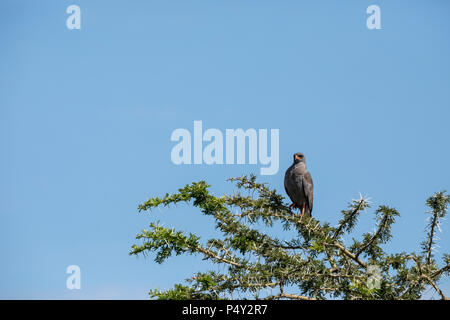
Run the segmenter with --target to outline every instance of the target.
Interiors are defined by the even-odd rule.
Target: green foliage
[[[381,206],[375,210],[376,231],[363,234],[361,241],[353,238],[353,243],[346,247],[342,238],[351,234],[361,213],[370,207],[369,201],[363,197],[350,203],[336,227],[332,227],[311,217],[300,217],[289,209],[282,196],[265,184],[257,183],[255,176],[228,179],[236,184],[237,190],[234,194],[215,197],[209,193],[209,185],[203,181],[187,185],[171,195],[167,194],[162,198],[154,197],[138,207],[140,211],[150,211],[154,208],[184,202],[192,205],[214,220],[215,228],[221,232],[222,238],[214,238],[201,242],[200,237],[192,233],[188,234],[162,226],[158,223],[150,223],[150,230],[143,230],[136,238],[142,243],[132,246],[131,255],[154,253],[156,263],[162,263],[173,254],[200,254],[202,258],[222,267],[217,271],[199,273],[188,279],[186,285],[176,284],[173,289],[164,291],[150,290],[150,297],[160,299],[232,299],[237,294],[247,294],[259,299],[324,299],[328,297],[347,299],[419,299],[427,287],[432,286],[443,299],[447,298],[437,284],[442,276],[450,275],[450,255],[443,254],[444,267],[438,267],[433,255],[433,248],[436,242],[436,230],[440,228],[440,221],[446,214],[450,198],[444,191],[433,195],[426,202],[430,210],[430,217],[421,254],[407,253],[387,254],[382,247],[392,238],[391,228],[399,214],[393,207]],[[292,230],[296,235],[287,241],[270,236],[265,232],[276,223],[281,224],[285,230]]]
[[[153,230],[149,231],[144,229],[137,237],[137,239],[147,239],[141,246],[133,245],[131,254],[145,253],[148,251],[157,251],[155,260],[157,263],[161,263],[166,259],[171,256],[173,251],[177,255],[186,252],[194,252],[198,246],[198,240],[201,239],[192,233],[186,236],[180,231],[177,232],[173,229],[169,229],[156,224],[151,223],[150,226]]]
[[[444,191],[435,194],[426,201],[427,206],[431,209],[429,211],[430,217],[428,218],[427,233],[426,240],[422,242],[422,253],[426,256],[428,268],[436,267],[434,265],[433,253],[434,247],[436,240],[436,229],[440,229],[441,219],[446,215],[448,206],[450,202],[450,196],[446,195]]]

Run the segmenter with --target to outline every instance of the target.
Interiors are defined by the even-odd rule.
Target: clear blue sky
[[[173,192],[188,183],[204,179],[210,183],[215,194],[233,191],[226,178],[259,171],[259,165],[174,165],[170,160],[172,130],[185,127],[192,132],[194,120],[202,120],[204,128],[216,128],[224,132],[228,128],[275,128],[280,130],[280,169],[277,175],[259,177],[284,194],[283,177],[294,152],[304,152],[315,183],[315,218],[336,224],[347,203],[361,193],[371,196],[374,208],[383,203],[397,208],[402,215],[394,227],[394,239],[387,249],[391,251],[418,251],[424,235],[426,198],[436,191],[450,188],[450,125],[450,1],[360,0],[348,1],[236,1],[177,0],[159,1],[35,1],[1,0],[0,8],[0,298],[107,298],[146,298],[150,288],[166,289],[208,266],[198,257],[177,257],[157,266],[151,258],[138,258],[127,255],[137,233],[148,225],[152,217],[137,212],[137,206],[151,196]],[[161,210],[156,216],[166,225],[207,236],[214,233],[212,222],[187,206]],[[67,290],[66,285],[66,267],[73,264],[81,267],[81,290]],[[75,3],[81,7],[81,30],[68,30],[66,7]],[[381,30],[368,30],[366,8],[373,3],[381,7]],[[439,253],[450,251],[449,220],[443,222]],[[361,220],[361,231],[372,230],[372,209]],[[447,279],[442,285],[449,294],[450,284]]]

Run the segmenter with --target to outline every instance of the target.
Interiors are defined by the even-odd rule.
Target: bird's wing
[[[313,206],[313,181],[311,176],[309,172],[306,172],[303,176],[302,182],[303,190],[305,196],[308,202],[308,207],[309,205],[310,212],[312,212]]]
[[[295,203],[293,195],[289,192],[290,190],[288,182],[289,177],[291,169],[291,168],[292,167],[288,168],[285,174],[284,184],[285,190],[287,194],[293,203],[294,201]]]

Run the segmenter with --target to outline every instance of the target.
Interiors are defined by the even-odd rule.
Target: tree
[[[450,254],[443,254],[444,267],[439,267],[433,254],[441,221],[446,214],[450,198],[445,191],[434,194],[425,202],[430,209],[426,235],[421,247],[421,252],[388,254],[381,247],[392,238],[391,227],[399,213],[393,208],[382,205],[375,212],[376,227],[374,232],[365,233],[360,240],[353,239],[350,247],[344,244],[343,238],[352,234],[361,213],[371,205],[364,197],[350,202],[336,228],[309,217],[300,217],[289,209],[282,196],[262,183],[256,182],[256,176],[228,179],[236,184],[237,190],[235,194],[216,197],[209,192],[209,185],[204,181],[187,185],[174,194],[152,198],[138,207],[139,211],[146,211],[158,207],[185,202],[197,207],[205,215],[215,219],[215,227],[223,234],[223,238],[214,238],[201,242],[199,236],[180,232],[152,222],[149,230],[143,230],[136,238],[142,243],[132,246],[131,255],[156,253],[155,262],[162,263],[173,254],[199,254],[206,260],[224,267],[220,271],[198,272],[184,284],[176,284],[173,289],[162,291],[155,289],[150,291],[150,297],[160,299],[231,299],[238,293],[259,299],[293,299],[308,300],[332,298],[349,299],[419,299],[427,288],[433,287],[442,299],[447,299],[444,293],[438,286],[439,279],[450,274]],[[281,223],[285,230],[294,230],[296,236],[287,241],[272,237],[255,226],[262,225],[269,229],[275,223]],[[269,294],[263,294],[267,289],[271,289]]]

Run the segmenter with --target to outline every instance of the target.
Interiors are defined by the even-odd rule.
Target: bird
[[[293,163],[286,171],[284,181],[285,190],[292,202],[289,208],[297,208],[301,210],[301,217],[305,216],[310,217],[312,216],[313,202],[313,181],[311,175],[306,167],[306,159],[303,153],[298,152],[293,155]]]

